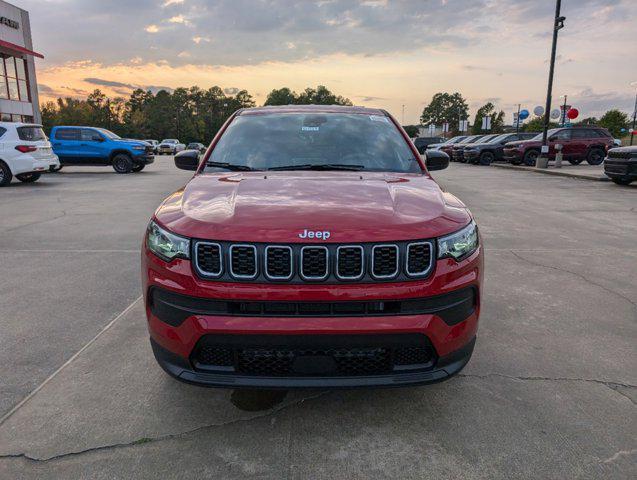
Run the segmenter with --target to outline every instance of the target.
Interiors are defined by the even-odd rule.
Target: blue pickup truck
[[[149,144],[140,140],[123,139],[109,130],[94,127],[72,126],[56,126],[51,129],[50,140],[54,152],[59,158],[61,166],[85,166],[89,165],[102,166],[111,165],[117,173],[139,172],[148,164],[154,162],[153,147]]]

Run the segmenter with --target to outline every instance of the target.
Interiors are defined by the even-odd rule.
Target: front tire
[[[132,172],[136,173],[141,171],[144,169],[145,165],[146,164],[138,164],[132,167]]]
[[[12,173],[7,165],[2,162],[0,162],[0,187],[6,186],[10,184],[13,176]]]
[[[39,173],[31,172],[29,173],[17,174],[16,177],[18,180],[24,183],[32,183],[36,181],[40,178],[41,174]]]
[[[488,166],[494,161],[495,157],[493,153],[491,152],[484,152],[480,155],[479,160],[479,164],[484,166]]]
[[[581,158],[577,158],[575,159],[571,159],[567,160],[573,165],[578,165],[582,163],[583,161],[583,159]]]
[[[526,152],[525,152],[523,160],[525,165],[530,166],[535,166],[537,161],[537,159],[539,156],[539,152],[536,150],[530,150]]]
[[[131,173],[133,166],[131,158],[127,155],[123,154],[116,154],[112,161],[112,165],[114,169],[117,173],[124,174]]]
[[[603,149],[599,148],[593,148],[589,150],[587,155],[586,160],[589,165],[599,165],[604,162],[605,153]]]

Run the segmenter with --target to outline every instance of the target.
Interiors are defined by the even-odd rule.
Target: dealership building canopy
[[[0,121],[20,121],[41,123],[38,96],[34,57],[44,58],[41,54],[33,50],[28,12],[4,1],[0,0]]]

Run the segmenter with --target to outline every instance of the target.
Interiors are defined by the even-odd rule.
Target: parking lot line
[[[39,385],[30,393],[17,404],[7,413],[0,419],[0,426],[35,395],[54,378],[67,366],[71,363],[83,352],[95,342],[100,336],[106,332],[120,319],[124,316],[142,299],[142,295],[140,295],[128,306],[104,327],[90,340]]]

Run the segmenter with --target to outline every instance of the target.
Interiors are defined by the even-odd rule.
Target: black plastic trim
[[[478,296],[476,287],[469,287],[441,295],[426,297],[396,300],[382,300],[327,302],[298,302],[264,301],[220,300],[186,296],[152,286],[147,297],[152,314],[164,322],[172,326],[179,326],[191,315],[218,316],[264,317],[342,317],[434,314],[438,316],[448,325],[454,325],[461,322],[474,313]]]
[[[161,368],[173,377],[182,382],[205,387],[273,389],[312,388],[327,388],[331,389],[348,388],[365,388],[376,387],[381,388],[422,385],[437,383],[450,379],[461,371],[471,358],[476,341],[475,337],[465,345],[447,356],[439,357],[434,369],[423,371],[394,373],[386,375],[347,377],[262,377],[237,375],[221,373],[199,372],[194,370],[187,359],[177,355],[162,347],[151,338],[151,343],[154,355]]]

